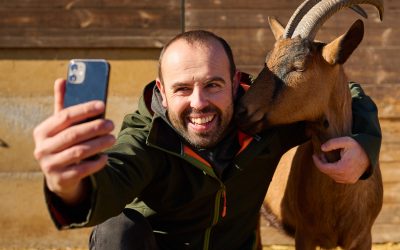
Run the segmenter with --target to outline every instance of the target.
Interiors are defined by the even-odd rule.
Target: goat
[[[264,68],[239,103],[237,118],[244,130],[256,132],[271,126],[305,121],[311,133],[311,140],[299,146],[293,160],[284,196],[281,205],[281,211],[283,227],[294,231],[296,249],[332,248],[339,246],[345,249],[371,249],[372,240],[371,228],[382,207],[383,199],[383,190],[380,170],[378,166],[368,179],[351,184],[338,184],[316,168],[312,159],[312,153],[321,154],[320,145],[331,138],[350,135],[352,124],[351,95],[343,65],[363,39],[364,27],[362,20],[357,20],[345,34],[326,44],[314,40],[318,30],[327,19],[344,7],[353,7],[357,4],[367,3],[375,6],[379,11],[381,19],[383,14],[383,0],[309,0],[302,4],[293,15],[285,29],[276,19],[270,18],[269,23],[276,40],[274,47],[267,57]],[[339,152],[323,153],[330,162],[340,159]]]

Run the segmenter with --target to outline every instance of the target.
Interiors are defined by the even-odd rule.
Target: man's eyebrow
[[[191,85],[190,83],[180,82],[176,82],[172,84],[171,87],[172,88],[176,88],[185,87]]]
[[[217,82],[215,81],[219,82],[223,82],[221,83],[226,84],[225,80],[221,77],[217,76],[215,76],[213,77],[207,78],[204,82],[204,83]]]
[[[220,82],[224,84],[226,84],[226,82],[223,78],[218,76],[213,76],[215,77],[206,78],[206,79],[203,83],[203,84],[207,84],[211,82]],[[190,86],[192,85],[191,83],[181,82],[176,82],[171,85],[171,88],[177,88]]]

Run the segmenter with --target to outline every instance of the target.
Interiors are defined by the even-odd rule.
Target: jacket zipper
[[[208,250],[209,248],[210,238],[212,229],[218,222],[221,214],[222,219],[226,214],[226,190],[224,184],[223,185],[221,181],[221,189],[217,192],[215,200],[214,214],[211,226],[205,231],[205,236],[203,246],[203,250]],[[222,212],[220,212],[221,204],[221,198],[223,201],[223,207]]]
[[[220,217],[220,213],[222,218],[226,216],[227,209],[226,194],[226,188],[219,178],[215,176],[210,168],[203,163],[199,161],[199,160],[187,155],[182,156],[182,155],[171,152],[155,145],[150,144],[148,145],[161,150],[180,157],[187,160],[193,164],[199,166],[203,171],[205,173],[219,182],[221,189],[219,189],[216,195],[215,199],[214,214],[211,226],[207,228],[205,232],[205,236],[203,246],[203,250],[208,250],[209,248],[210,239],[211,231],[214,225],[216,225]],[[221,198],[223,201],[223,205],[222,212],[220,212],[221,209]]]

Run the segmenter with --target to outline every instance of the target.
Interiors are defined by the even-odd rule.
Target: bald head
[[[163,76],[162,67],[165,55],[167,50],[171,49],[180,49],[175,46],[185,44],[194,48],[199,47],[200,49],[205,48],[209,51],[214,51],[212,50],[216,48],[224,50],[224,56],[228,60],[229,64],[229,69],[231,80],[234,76],[236,71],[236,67],[234,61],[232,51],[228,44],[223,38],[219,37],[212,33],[207,31],[201,30],[196,30],[183,33],[175,37],[166,44],[161,52],[159,59],[158,76],[161,82],[163,81]]]

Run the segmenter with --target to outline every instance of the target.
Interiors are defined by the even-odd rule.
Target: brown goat
[[[382,17],[383,5],[382,0],[360,1],[334,0],[321,1],[314,0],[316,6],[294,22],[301,22],[293,32],[291,24],[285,29],[276,19],[270,18],[270,26],[277,41],[267,57],[265,67],[240,102],[237,117],[242,122],[242,128],[256,132],[270,126],[306,121],[311,136],[311,140],[299,146],[293,160],[284,196],[281,205],[281,212],[283,228],[295,231],[296,249],[314,249],[318,246],[326,248],[342,247],[346,249],[372,249],[371,228],[382,207],[383,197],[382,179],[379,167],[376,167],[371,177],[353,184],[338,184],[316,168],[312,159],[312,153],[321,154],[320,145],[331,138],[351,135],[352,121],[351,96],[346,75],[342,66],[362,40],[364,32],[363,21],[357,20],[346,33],[328,44],[314,41],[315,34],[324,21],[340,9],[359,3],[368,3],[377,6]],[[314,18],[311,28],[304,27],[307,22],[308,15],[315,15],[315,12],[321,10],[328,1],[337,3],[346,2],[332,11],[326,16]],[[339,152],[324,153],[327,159],[332,162],[340,158]],[[277,169],[276,175],[280,174]]]

